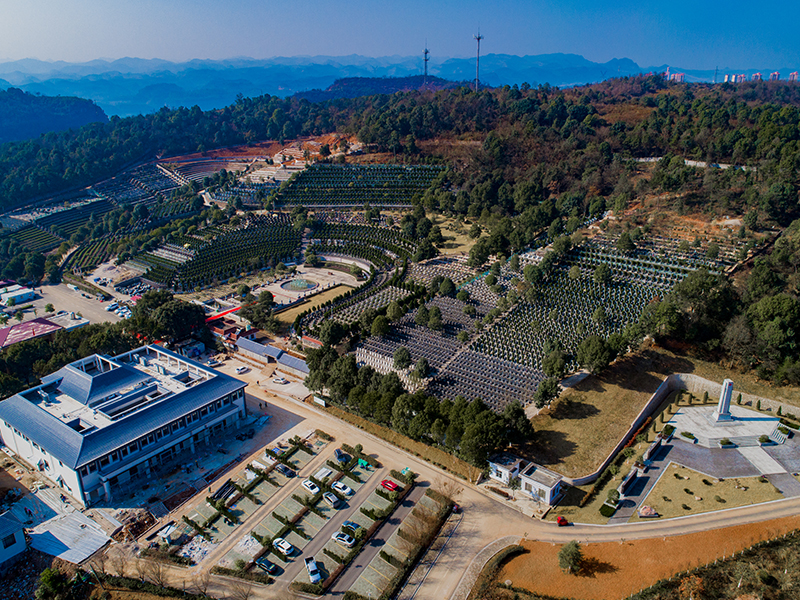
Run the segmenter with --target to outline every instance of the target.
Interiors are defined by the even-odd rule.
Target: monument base
[[[726,413],[721,414],[715,410],[712,414],[707,416],[708,420],[714,426],[719,426],[732,425],[735,421],[735,417],[729,413],[725,414]]]

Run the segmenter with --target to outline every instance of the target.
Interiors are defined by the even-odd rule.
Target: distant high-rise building
[[[746,82],[747,80],[746,74],[738,74],[736,77],[736,82],[738,83],[742,82]]]
[[[754,81],[762,81],[762,74],[759,72],[753,74],[751,80]]]
[[[789,76],[789,81],[793,82],[797,82],[798,80],[798,72],[791,72]]]
[[[679,83],[684,83],[685,81],[685,73],[676,73],[669,75],[669,81],[673,81]]]
[[[729,82],[729,77],[730,77],[727,73],[724,77],[723,83],[724,82],[726,83]]]
[[[780,73],[778,72],[774,72],[770,74],[770,76],[769,80],[772,81],[778,81],[780,78]]]

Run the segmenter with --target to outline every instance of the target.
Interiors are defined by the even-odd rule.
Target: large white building
[[[85,507],[99,501],[113,502],[116,490],[133,485],[138,478],[150,478],[161,466],[179,461],[181,453],[194,454],[198,445],[207,444],[227,428],[238,425],[246,413],[244,383],[158,346],[145,346],[115,357],[95,355],[76,361],[43,378],[41,385],[15,395],[0,403],[0,434],[5,445]]]

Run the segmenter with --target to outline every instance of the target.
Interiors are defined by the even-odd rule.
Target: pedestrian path
[[[738,448],[738,452],[744,456],[750,463],[757,468],[762,475],[781,473],[785,473],[786,469],[774,459],[761,447],[746,447],[742,448]]]

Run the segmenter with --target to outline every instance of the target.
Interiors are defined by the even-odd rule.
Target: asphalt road
[[[327,592],[326,597],[342,597],[346,591],[350,589],[364,570],[384,546],[394,532],[408,515],[425,492],[425,487],[418,485],[406,496],[402,503],[375,533],[356,558],[339,578],[331,589]]]

